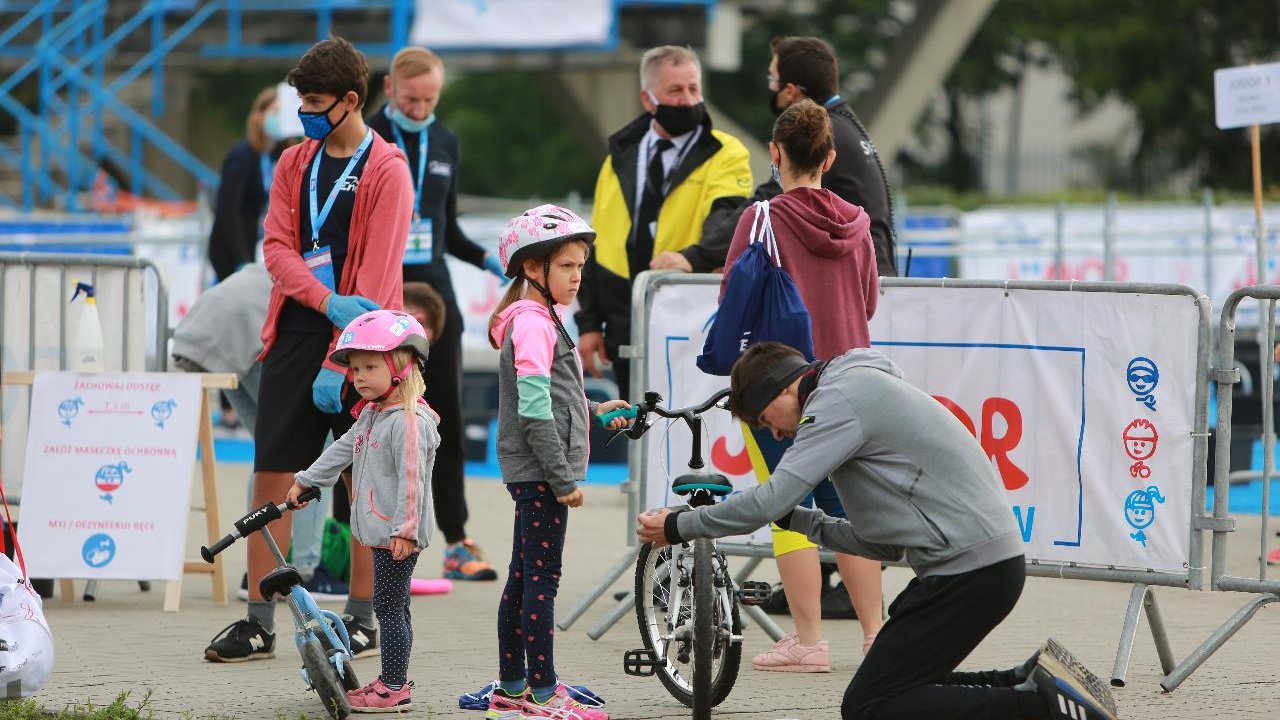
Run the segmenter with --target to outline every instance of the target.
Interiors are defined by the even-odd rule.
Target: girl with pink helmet
[[[585,479],[591,417],[630,406],[620,399],[596,404],[585,398],[582,371],[574,345],[562,322],[561,312],[576,299],[594,230],[572,211],[553,205],[541,205],[511,220],[500,239],[499,256],[507,276],[514,280],[490,321],[490,341],[501,353],[499,364],[499,414],[497,452],[504,482],[516,505],[511,561],[498,612],[499,685],[492,693],[486,717],[497,720],[556,718],[560,720],[608,720],[606,712],[579,703],[556,675],[553,652],[554,602],[558,588],[569,509],[582,506],[584,495],[577,483]],[[627,422],[617,417],[610,427],[619,427]]]
[[[348,376],[362,399],[351,412],[358,418],[350,430],[328,447],[309,469],[297,474],[287,499],[294,501],[308,488],[334,486],[344,468],[352,466],[351,535],[374,550],[374,610],[382,633],[382,674],[368,686],[346,693],[353,712],[403,711],[412,708],[407,674],[412,635],[409,619],[410,582],[420,551],[428,545],[434,525],[430,492],[432,467],[439,442],[438,417],[421,399],[426,385],[421,371],[428,354],[428,339],[419,321],[400,311],[378,310],[359,315],[345,327],[329,360],[348,369]]]

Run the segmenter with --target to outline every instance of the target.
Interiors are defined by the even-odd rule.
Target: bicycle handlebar
[[[704,466],[701,454],[701,415],[717,405],[729,395],[729,389],[722,389],[703,402],[689,407],[674,410],[661,407],[662,397],[656,392],[646,392],[643,400],[635,405],[636,415],[635,419],[628,428],[621,430],[616,434],[625,434],[629,439],[638,440],[650,429],[649,415],[653,414],[664,418],[684,420],[692,435],[692,445],[688,467],[694,470],[701,470]]]
[[[214,563],[214,557],[231,545],[237,540],[265,527],[269,523],[282,517],[284,512],[297,509],[297,505],[289,501],[278,505],[268,503],[254,510],[234,523],[236,529],[210,546],[202,546],[200,552],[203,559],[209,563]],[[300,494],[298,500],[305,503],[320,498],[321,492],[320,488],[312,487]]]

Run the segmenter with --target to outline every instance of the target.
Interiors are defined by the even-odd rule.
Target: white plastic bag
[[[7,699],[32,696],[44,687],[50,677],[54,662],[54,651],[52,635],[43,613],[41,599],[19,568],[6,556],[0,553],[0,698]]]

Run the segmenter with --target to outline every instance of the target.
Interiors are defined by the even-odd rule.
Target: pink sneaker
[[[527,693],[521,709],[522,717],[526,720],[608,720],[608,714],[602,710],[588,707],[571,698],[566,684],[560,683],[557,687],[554,695],[544,703],[535,702],[532,692]]]
[[[521,710],[529,694],[527,690],[517,696],[509,696],[499,688],[495,687],[491,694],[487,711],[485,716],[487,720],[523,720]]]
[[[379,677],[365,687],[347,692],[346,696],[352,712],[403,712],[412,709],[410,694],[413,683],[407,683],[397,690],[391,690]]]
[[[796,634],[792,633],[785,636],[774,645],[772,649],[753,658],[752,664],[755,669],[764,671],[821,673],[830,672],[829,647],[828,641],[822,640],[811,646],[800,645]]]
[[[1280,565],[1280,545],[1278,547],[1272,550],[1266,557],[1268,564],[1273,565]]]

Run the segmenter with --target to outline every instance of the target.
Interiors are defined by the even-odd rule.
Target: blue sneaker
[[[444,555],[444,577],[451,580],[474,581],[492,581],[497,579],[497,574],[491,565],[483,560],[480,549],[473,541],[467,539],[461,543],[447,546]]]
[[[316,601],[344,601],[348,598],[349,590],[349,584],[332,576],[322,566],[316,568],[311,578],[303,582],[303,586],[312,596]]]

